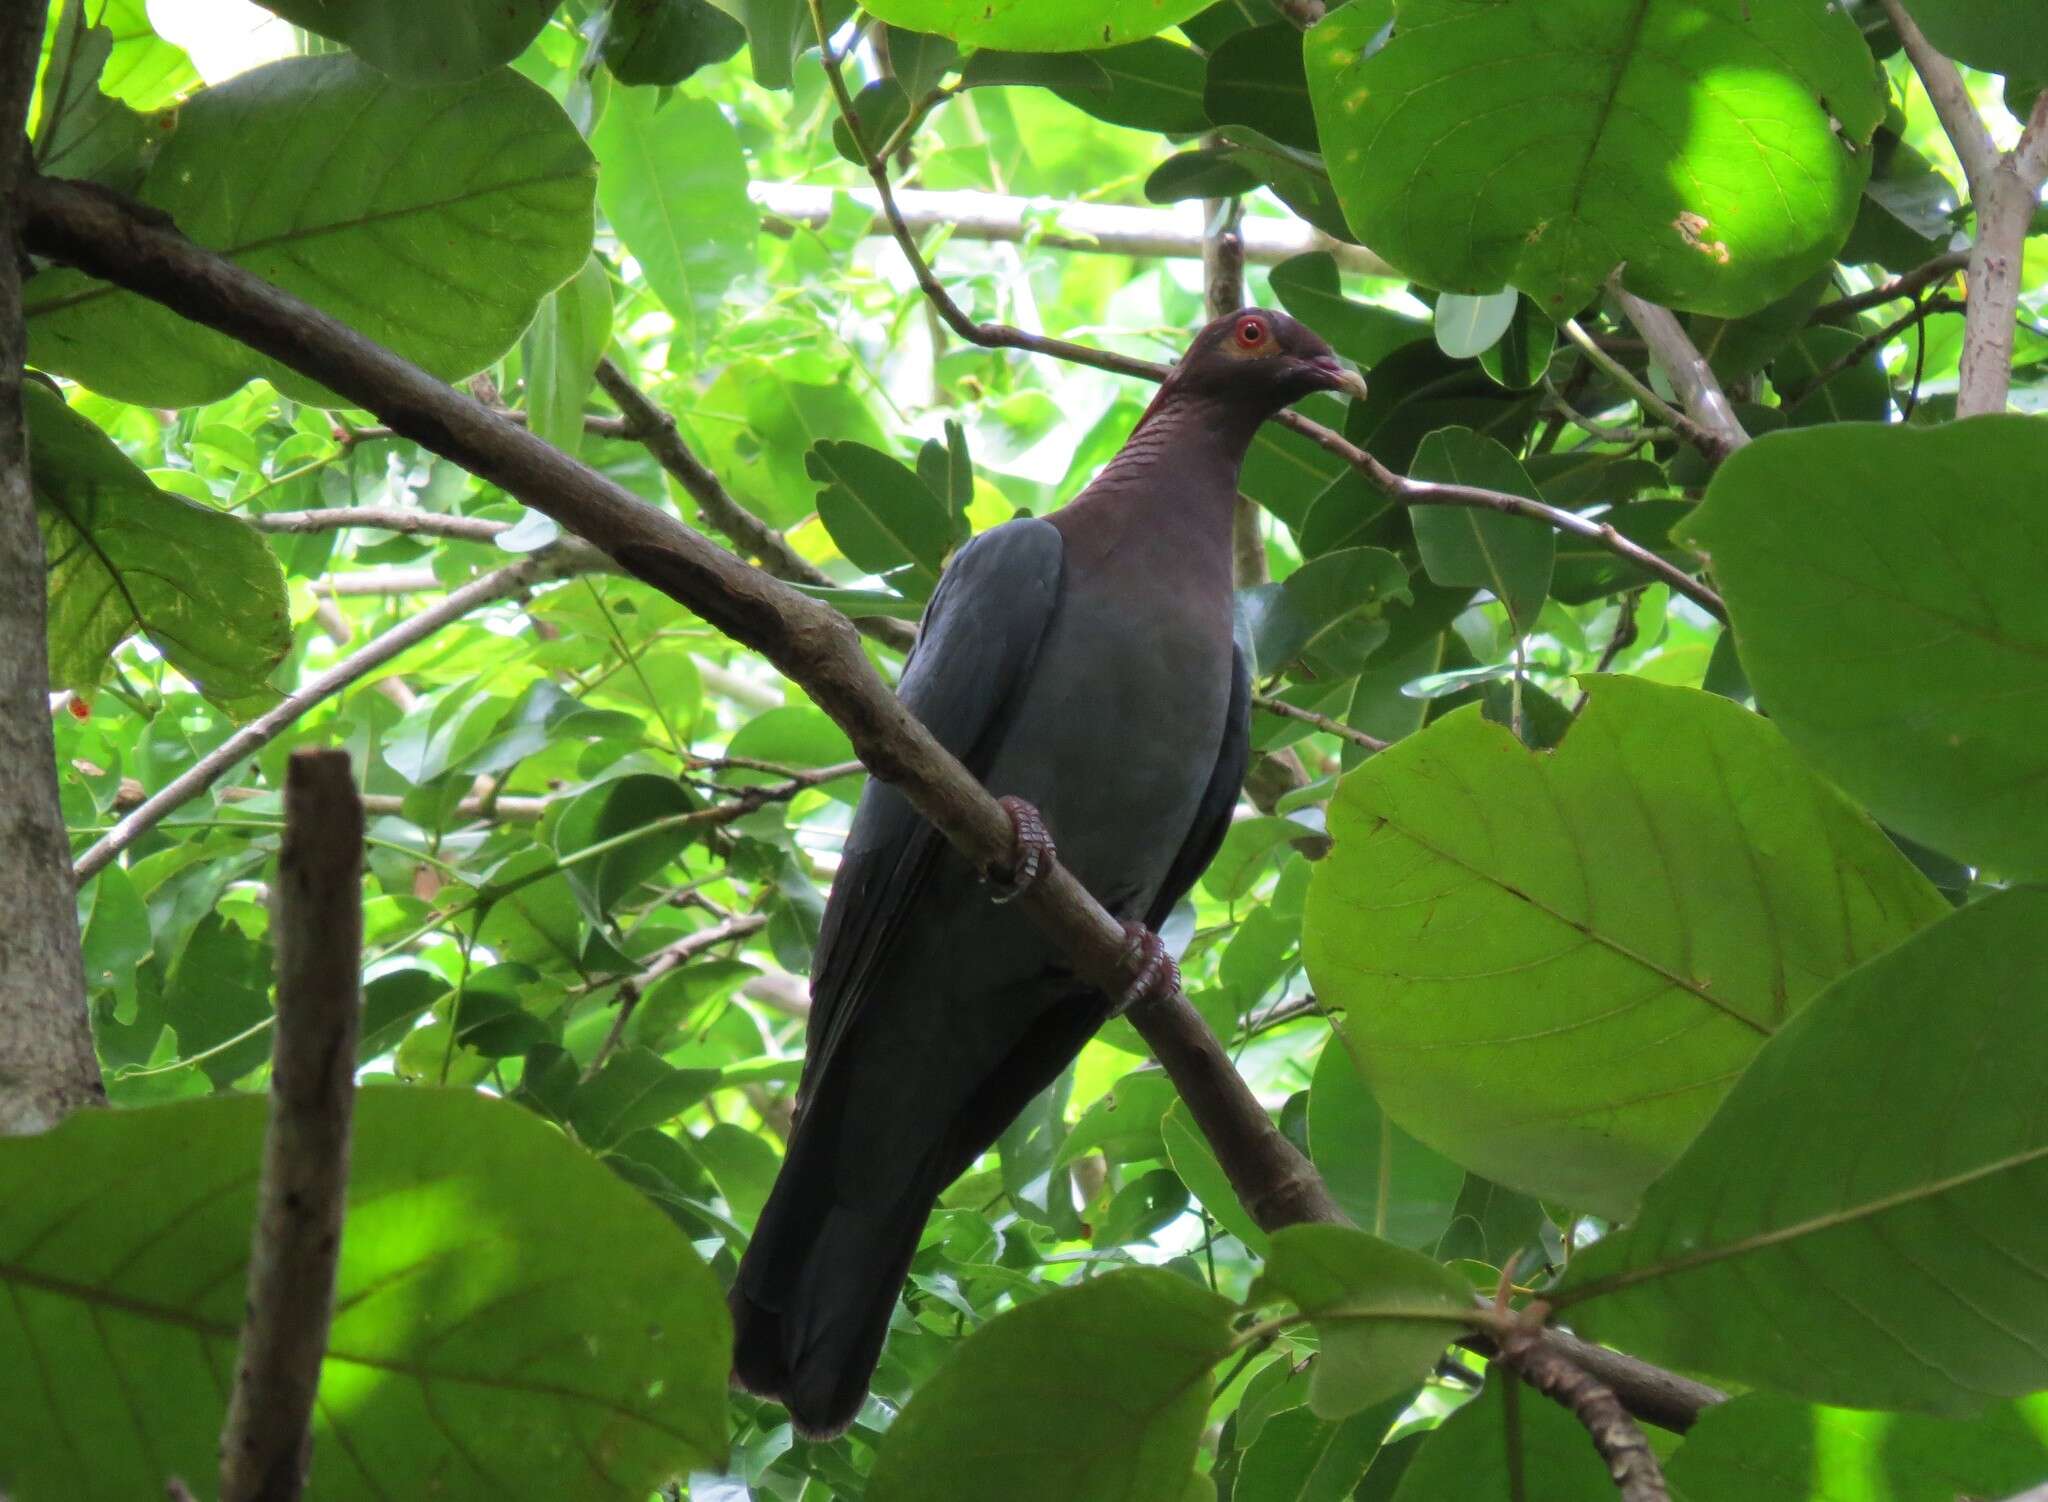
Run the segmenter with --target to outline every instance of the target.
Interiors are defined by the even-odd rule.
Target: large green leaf
[[[2012,875],[2048,872],[2048,696],[2039,691],[2048,669],[2048,593],[2041,586],[2048,527],[2038,502],[2048,483],[2048,426],[2033,417],[1987,416],[1935,428],[1860,425],[1770,434],[1724,464],[1682,536],[1711,555],[1716,581],[1726,595],[1744,665],[1761,703],[1797,748],[1886,822],[1928,845]]]
[[[396,78],[418,84],[464,83],[515,59],[542,30],[558,0],[345,0],[260,0],[264,7],[305,29],[343,43],[371,65]]]
[[[1409,599],[1408,570],[1395,555],[1379,548],[1348,548],[1310,559],[1279,584],[1255,585],[1239,592],[1239,605],[1252,639],[1255,660],[1253,671],[1260,677],[1300,663],[1318,674],[1340,677],[1356,672],[1367,654],[1385,640],[1389,629],[1382,617],[1388,601]]]
[[[528,324],[540,298],[578,271],[590,251],[592,168],[589,152],[561,109],[541,88],[507,71],[461,86],[414,88],[397,85],[345,54],[277,61],[208,90],[182,109],[177,130],[156,159],[139,195],[170,215],[186,234],[444,378],[469,374],[503,355]],[[258,375],[306,401],[332,404],[331,394],[224,335],[197,327],[162,306],[62,268],[39,275],[26,290],[31,360],[124,401],[178,407],[217,399]]]
[[[748,173],[735,130],[711,100],[674,96],[664,103],[653,89],[616,90],[593,140],[601,162],[599,194],[606,218],[641,266],[647,282],[676,321],[678,340],[686,350],[701,350],[729,283],[753,266],[758,219],[747,197]]]
[[[1484,587],[1503,605],[1518,636],[1530,632],[1549,590],[1556,554],[1556,533],[1543,523],[1478,507],[1417,505],[1409,513],[1426,572],[1438,584]],[[1478,487],[1536,499],[1539,490],[1512,452],[1497,441],[1465,428],[1438,429],[1423,440],[1410,473],[1414,479]]]
[[[1045,52],[1092,50],[1146,38],[1201,11],[1211,0],[879,0],[863,8],[892,25],[948,37],[965,45]]]
[[[1591,704],[1555,753],[1529,752],[1474,707],[1460,710],[1370,759],[1342,783],[1329,820],[1336,847],[1312,878],[1303,950],[1319,999],[1333,1009],[1383,1108],[1396,1122],[1455,1161],[1498,1182],[1611,1216],[1625,1216],[1646,1184],[1682,1151],[1765,1039],[1827,982],[1948,910],[1943,900],[1857,809],[1806,770],[1769,723],[1714,695],[1627,678],[1591,678]]]
[[[1307,70],[1325,157],[1353,230],[1411,276],[1453,292],[1487,293],[1511,282],[1559,317],[1579,310],[1619,262],[1629,286],[1643,296],[1687,309],[1733,315],[1765,305],[1829,261],[1852,225],[1885,95],[1854,22],[1831,7],[1730,0],[1511,0],[1476,6],[1464,0],[1401,0],[1391,42],[1367,56],[1377,19],[1357,6],[1336,10],[1306,37]]]
[[[291,647],[291,632],[284,575],[266,539],[240,519],[159,490],[94,424],[40,382],[22,386],[30,437],[31,472],[48,569],[51,684],[86,691],[98,682],[115,647],[138,631],[211,699],[231,703],[264,692],[267,677]]]
[[[1180,135],[1201,131],[1209,124],[1203,101],[1205,63],[1200,54],[1182,45],[1155,37],[1089,54],[1108,86],[1070,85],[1055,89],[1062,98],[1098,119],[1132,128]]]
[[[1318,145],[1304,70],[1302,32],[1289,22],[1279,20],[1232,35],[1210,54],[1204,92],[1204,110],[1213,123],[1249,126],[1281,144],[1310,152]]]
[[[634,85],[675,85],[702,67],[731,57],[747,40],[746,26],[705,0],[613,0],[607,11],[607,24],[600,51],[608,69],[619,82]]]
[[[33,135],[33,161],[43,175],[87,179],[126,193],[138,184],[161,140],[176,123],[175,111],[142,114],[104,91],[101,86],[117,43],[111,27],[87,24],[83,0],[72,0],[56,13],[38,76],[38,96]]]
[[[716,1282],[661,1213],[529,1111],[466,1093],[382,1087],[357,1099],[348,1214],[314,1431],[313,1495],[340,1500],[442,1493],[517,1498],[639,1499],[676,1472],[723,1456],[728,1325]],[[167,1476],[210,1477],[243,1313],[243,1285],[267,1105],[258,1095],[78,1115],[50,1134],[0,1142],[0,1371],[10,1421],[0,1428],[0,1473],[19,1502],[90,1502],[160,1494]]]
[[[2005,1497],[2048,1477],[2048,1396],[2000,1406],[1977,1419],[1955,1422],[1914,1415],[1811,1406],[1757,1392],[1706,1408],[1664,1470],[1675,1492],[1691,1502],[1753,1502],[1761,1496],[1799,1498],[1807,1502],[1952,1502],[1964,1496]]]
[[[1656,1360],[1705,1370],[1818,1402],[1958,1414],[2048,1386],[2048,1302],[2041,1294],[2048,1253],[2048,1113],[2036,1108],[2048,1069],[2048,982],[2040,962],[2048,921],[2048,890],[2022,887],[1970,905],[1836,982],[1762,1050],[1693,1146],[1646,1195],[1639,1220],[1574,1259],[1557,1302],[1585,1332]]]
[[[1310,1404],[1320,1417],[1338,1420],[1413,1386],[1474,1316],[1472,1289],[1462,1274],[1422,1256],[1343,1225],[1296,1225],[1274,1232],[1264,1270],[1250,1294],[1252,1305],[1286,1300],[1314,1323],[1321,1347],[1310,1384]]]
[[[1210,1399],[1212,1365],[1230,1350],[1229,1302],[1182,1278],[1160,1269],[1128,1269],[1044,1296],[989,1321],[921,1388],[893,1425],[878,1456],[866,1494],[871,1502],[950,1502],[971,1496],[994,1502],[1183,1502]]]
[[[2037,82],[2048,78],[2048,33],[2034,0],[1917,0],[1911,12],[1938,49],[1974,68]]]

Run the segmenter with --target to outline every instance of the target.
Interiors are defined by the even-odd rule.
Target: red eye
[[[1237,340],[1244,348],[1255,348],[1266,338],[1266,328],[1260,320],[1247,318],[1241,322],[1236,331]]]

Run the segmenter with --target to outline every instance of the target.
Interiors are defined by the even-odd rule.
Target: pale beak
[[[1329,389],[1341,392],[1357,400],[1363,401],[1367,397],[1368,387],[1364,377],[1357,371],[1340,363],[1334,356],[1316,356],[1308,362],[1311,367],[1329,380]]]

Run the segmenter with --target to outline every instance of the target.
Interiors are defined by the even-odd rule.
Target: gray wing
[[[1250,679],[1243,649],[1233,648],[1233,681],[1218,760],[1187,834],[1144,921],[1155,932],[1214,858],[1228,831],[1248,767],[1250,754]]]
[[[977,536],[952,559],[930,601],[899,687],[899,699],[976,777],[984,777],[1006,732],[1059,602],[1065,550],[1059,531],[1043,520],[1020,518]],[[800,1108],[865,999],[870,977],[922,888],[942,839],[897,789],[872,778],[860,800],[823,916],[812,972],[812,1006]]]

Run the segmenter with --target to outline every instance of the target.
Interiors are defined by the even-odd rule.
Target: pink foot
[[[983,877],[993,885],[992,901],[999,904],[1010,902],[1025,893],[1055,865],[1057,857],[1053,842],[1038,811],[1028,801],[1012,796],[1005,796],[997,800],[1010,819],[1014,836],[1013,854],[1007,868],[990,867]]]
[[[1181,979],[1177,964],[1156,932],[1135,921],[1125,921],[1122,926],[1127,936],[1126,963],[1130,967],[1131,979],[1118,1002],[1116,1012],[1119,1016],[1138,1004],[1165,1000],[1180,991]]]

